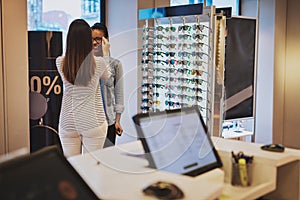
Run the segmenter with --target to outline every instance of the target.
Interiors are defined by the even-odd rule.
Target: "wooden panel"
[[[285,88],[284,115],[284,131],[283,142],[286,146],[300,149],[300,143],[299,118],[300,108],[299,104],[300,96],[300,81],[299,77],[300,71],[299,57],[300,53],[300,36],[299,38],[300,32],[299,20],[300,14],[299,12],[300,8],[300,0],[289,0],[287,10],[287,26],[286,55]],[[278,27],[279,30],[283,27]]]
[[[145,0],[147,1],[143,0],[138,0],[138,10],[141,9],[151,8],[155,7],[155,0]]]
[[[4,153],[5,151],[5,128],[4,123],[5,125],[4,110],[4,85],[3,72],[4,68],[3,67],[2,50],[2,40],[0,40],[0,155]],[[0,38],[2,38],[2,27],[0,27],[1,29],[0,34]],[[0,14],[0,16],[2,22],[2,17]]]
[[[285,66],[286,58],[285,60],[286,30],[286,12],[287,0],[277,0],[275,10],[276,15],[275,16],[275,27],[282,27],[279,29],[275,29],[275,33],[274,38],[275,36],[274,49],[274,97],[273,118],[273,143],[283,143],[284,121],[284,93],[285,71]]]
[[[28,54],[27,21],[27,1],[21,1],[1,0],[2,12],[2,34],[3,44],[3,62],[5,82],[5,98],[5,110],[7,111],[5,116],[6,122],[5,126],[7,127],[6,131],[8,143],[8,151],[13,151],[17,149],[25,147],[29,148],[29,97],[28,74]]]

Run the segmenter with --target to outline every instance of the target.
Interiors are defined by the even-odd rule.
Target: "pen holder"
[[[232,162],[232,169],[231,180],[231,184],[235,186],[239,186],[246,187],[251,185],[252,181],[252,170],[253,166],[251,161],[251,163],[246,163],[244,159],[240,159],[238,163],[234,162]]]

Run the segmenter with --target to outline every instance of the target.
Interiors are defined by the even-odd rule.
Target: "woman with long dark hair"
[[[104,37],[102,40],[102,45],[104,58],[93,56],[92,33],[89,24],[85,21],[81,19],[76,19],[70,24],[66,41],[66,50],[65,55],[57,58],[56,61],[57,68],[63,82],[64,89],[61,109],[59,121],[59,134],[65,156],[67,157],[103,148],[107,130],[107,123],[104,111],[99,83],[99,79],[108,79],[111,73],[110,72],[105,58],[109,53],[109,43]]]

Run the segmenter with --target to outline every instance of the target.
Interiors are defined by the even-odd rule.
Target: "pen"
[[[243,186],[247,186],[248,184],[248,179],[247,170],[246,159],[244,158],[239,158],[238,161],[239,170],[241,185]]]

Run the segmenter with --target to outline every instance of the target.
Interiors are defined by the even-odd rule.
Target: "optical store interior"
[[[300,143],[299,118],[300,81],[299,77],[300,29],[298,24],[300,4],[298,0],[27,0],[18,1],[1,0],[0,101],[0,198],[9,200],[22,199],[114,199],[127,200],[131,199],[252,200],[300,199]],[[66,156],[59,129],[61,106],[65,88],[57,67],[56,59],[66,53],[66,43],[69,27],[75,19],[84,19],[91,28],[96,23],[106,24],[109,35],[109,56],[121,62],[124,105],[120,121],[123,133],[115,135],[115,144],[90,151],[85,146],[83,139],[79,141],[82,149],[78,155]],[[99,91],[103,94],[102,85]]]

